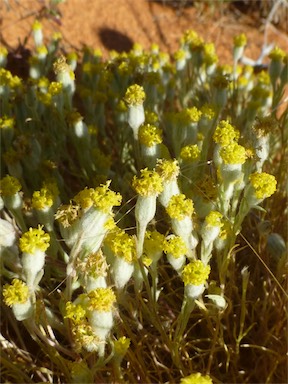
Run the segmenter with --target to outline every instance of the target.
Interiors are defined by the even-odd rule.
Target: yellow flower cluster
[[[0,129],[10,129],[14,128],[15,123],[15,119],[12,117],[2,116],[4,117],[0,117]]]
[[[263,199],[271,196],[276,190],[277,182],[274,176],[264,172],[262,173],[255,173],[251,174],[249,178],[252,185],[255,190],[255,194],[258,200],[259,199]]]
[[[6,176],[0,180],[0,192],[2,196],[12,196],[14,195],[22,189],[21,185],[17,178],[16,178],[12,176],[8,175]]]
[[[122,337],[121,337],[117,340],[114,343],[114,350],[116,355],[124,356],[126,353],[130,345],[130,339],[124,336]]]
[[[214,226],[221,227],[224,225],[222,221],[223,216],[220,212],[214,211],[210,211],[208,215],[207,215],[205,219],[206,223],[210,226]]]
[[[193,144],[189,145],[188,145],[181,148],[180,157],[184,160],[192,162],[197,160],[199,158],[200,154],[200,150],[197,144],[191,145]]]
[[[192,200],[187,198],[184,194],[180,194],[176,195],[173,195],[170,200],[166,209],[166,210],[168,214],[172,219],[183,220],[186,216],[190,217],[194,211],[194,207],[193,202]]]
[[[138,177],[134,176],[132,182],[132,186],[138,194],[142,196],[146,196],[157,195],[162,192],[163,189],[161,177],[160,178],[159,174],[152,170],[148,170],[148,167],[140,171],[140,176]]]
[[[54,203],[56,198],[59,193],[59,191],[56,183],[54,182],[46,182],[48,183],[43,183],[43,187],[38,191],[34,191],[32,198],[32,206],[34,209],[41,210],[51,207]]]
[[[109,187],[111,181],[107,181],[106,183],[99,186],[94,189],[92,188],[86,188],[78,193],[74,198],[74,201],[78,204],[84,209],[90,208],[92,205],[103,212],[108,213],[110,212],[113,206],[120,206],[122,198],[120,194],[110,190]]]
[[[182,278],[185,285],[192,285],[197,286],[203,284],[204,284],[208,277],[211,269],[209,265],[204,265],[202,261],[200,260],[195,260],[186,265],[183,269],[182,274]]]
[[[207,375],[205,375],[205,376],[198,372],[199,373],[194,373],[188,376],[183,378],[180,380],[180,384],[213,384],[212,381],[212,379]]]
[[[225,146],[229,144],[234,141],[238,141],[238,140],[240,136],[240,132],[231,125],[228,121],[222,120],[217,126],[214,133],[213,138],[214,142],[222,146]]]
[[[68,228],[69,227],[79,219],[81,218],[82,213],[81,208],[79,205],[75,204],[70,204],[66,205],[61,205],[58,209],[55,215],[55,219],[60,222],[63,226],[64,228]]]
[[[174,235],[176,236],[172,236],[165,240],[165,242],[163,247],[166,254],[168,253],[172,255],[176,259],[183,255],[186,255],[187,253],[187,247],[185,243],[181,237]]]
[[[221,148],[220,152],[220,156],[221,156],[225,164],[243,164],[246,160],[247,157],[245,148],[235,142],[231,142],[231,143]]]
[[[73,320],[73,322],[78,324],[79,323],[84,319],[86,315],[86,311],[83,306],[82,304],[75,304],[70,301],[67,301],[65,309],[66,313],[64,317],[65,318],[67,318]]]
[[[149,124],[142,124],[140,127],[139,131],[138,136],[140,143],[148,147],[152,147],[153,146],[161,143],[162,141],[162,130],[159,128],[155,126],[148,123]]]
[[[177,178],[180,172],[180,169],[177,160],[172,160],[158,159],[157,161],[156,170],[159,175],[160,175],[163,182],[170,181]]]
[[[115,231],[117,232],[111,231],[106,237],[105,242],[110,248],[114,254],[115,256],[120,257],[124,259],[129,263],[132,263],[134,259],[135,261],[136,256],[136,252],[135,243],[134,239],[130,236],[123,230],[122,229],[118,231]]]
[[[146,96],[144,91],[143,87],[136,84],[135,85],[131,85],[127,90],[125,94],[124,100],[129,106],[134,105],[141,105],[144,101]]]
[[[22,252],[33,254],[38,251],[40,250],[40,251],[44,252],[48,249],[50,240],[50,236],[47,232],[46,234],[40,225],[39,224],[38,228],[29,228],[29,231],[25,232],[21,237],[19,241],[19,246]]]
[[[18,279],[13,279],[11,283],[12,284],[8,284],[4,285],[3,290],[3,295],[5,304],[10,307],[15,304],[22,304],[26,302],[28,300],[29,296],[29,289],[27,285],[22,281]]]
[[[215,107],[211,106],[213,105],[204,104],[201,109],[202,114],[202,118],[204,117],[209,120],[212,120],[214,118],[215,114]]]
[[[163,250],[164,243],[165,239],[164,235],[155,230],[156,231],[147,231],[145,232],[144,249],[144,253],[148,255],[152,255],[158,252],[162,252]]]
[[[102,312],[107,312],[111,311],[112,307],[116,301],[116,297],[114,292],[113,292],[111,288],[98,288],[88,293],[90,294],[86,295],[89,299],[88,309],[94,311],[92,310],[96,310]]]
[[[276,61],[280,61],[280,62],[284,59],[286,55],[284,51],[280,48],[277,46],[269,53],[268,57],[272,60]]]
[[[234,40],[234,46],[237,47],[242,47],[246,45],[247,43],[247,38],[245,34],[244,33],[240,33],[242,34],[235,36],[233,40]]]

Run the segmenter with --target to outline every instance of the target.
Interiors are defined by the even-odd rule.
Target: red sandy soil
[[[244,55],[256,60],[260,53],[264,40],[264,19],[245,14],[216,0],[209,7],[207,2],[198,3],[194,6],[181,9],[167,6],[170,0],[161,0],[157,2],[150,0],[67,0],[57,6],[61,17],[55,18],[48,13],[52,1],[44,0],[0,0],[0,43],[13,50],[28,37],[27,47],[31,47],[31,40],[29,36],[31,32],[31,26],[35,18],[41,19],[45,37],[49,37],[54,32],[61,32],[64,40],[64,46],[67,51],[78,50],[84,45],[96,48],[100,48],[105,57],[110,49],[123,50],[129,50],[133,43],[137,42],[147,49],[154,43],[158,44],[162,50],[173,54],[178,47],[179,39],[185,30],[190,29],[195,30],[205,41],[214,43],[221,62],[231,62],[232,54],[233,36],[245,32],[249,41]],[[267,44],[273,43],[288,51],[288,37],[284,30],[269,24],[267,31]]]

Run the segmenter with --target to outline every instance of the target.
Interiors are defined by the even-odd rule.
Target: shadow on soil
[[[134,42],[128,37],[120,32],[113,29],[107,28],[102,28],[97,31],[101,40],[101,41],[105,47],[109,50],[114,50],[118,52],[124,52],[122,51],[128,52],[132,49],[133,45]]]

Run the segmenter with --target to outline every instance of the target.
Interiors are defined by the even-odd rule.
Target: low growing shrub
[[[278,110],[287,80],[287,55],[277,47],[271,51],[268,69],[255,73],[252,67],[241,65],[241,59],[246,42],[245,34],[234,38],[233,65],[219,65],[213,43],[206,43],[193,31],[186,31],[173,58],[153,45],[148,53],[136,44],[129,54],[111,52],[108,61],[96,50],[85,48],[80,58],[74,53],[60,54],[61,37],[56,35],[44,46],[41,24],[37,21],[33,25],[35,49],[29,60],[29,77],[23,80],[5,68],[7,52],[3,47],[0,52],[1,136],[1,203],[2,357],[2,377],[5,382],[97,383],[102,382],[188,383],[285,382],[286,294],[285,289],[287,259],[284,239],[286,207],[285,145],[287,138],[287,109],[280,117]]]

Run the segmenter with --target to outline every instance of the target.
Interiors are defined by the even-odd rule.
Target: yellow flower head
[[[186,56],[186,52],[184,50],[180,49],[174,53],[174,58],[176,61],[185,60]]]
[[[234,141],[238,141],[238,140],[240,136],[240,132],[231,125],[228,121],[222,120],[220,122],[216,128],[213,136],[213,140],[218,144],[222,146],[225,146],[229,144]]]
[[[172,160],[158,159],[157,161],[156,170],[164,182],[168,182],[177,178],[180,172],[180,169],[177,160]]]
[[[13,129],[15,124],[15,119],[12,117],[3,116],[2,119],[0,116],[0,129]]]
[[[88,293],[89,303],[88,307],[90,311],[96,310],[102,312],[107,312],[111,311],[114,303],[115,303],[116,299],[115,293],[113,292],[111,288],[96,288],[96,289]]]
[[[207,104],[204,104],[201,109],[202,114],[201,116],[209,120],[212,120],[214,118],[215,114],[215,108],[212,108],[214,107]]]
[[[145,234],[144,249],[144,253],[149,256],[159,252],[162,252],[165,238],[162,234],[155,230],[156,231],[146,231]]]
[[[234,37],[234,46],[237,47],[242,47],[246,45],[247,43],[247,38],[245,34],[243,33],[241,33],[241,34]]]
[[[156,113],[152,111],[149,111],[145,110],[145,123],[155,125],[159,122],[159,119]]]
[[[274,176],[264,172],[262,173],[257,173],[251,174],[249,178],[252,185],[255,190],[255,194],[257,199],[264,199],[271,196],[276,190],[277,182]]]
[[[163,189],[161,177],[160,178],[159,174],[152,170],[148,170],[148,168],[143,169],[139,172],[141,173],[139,177],[134,176],[132,182],[132,186],[138,194],[142,196],[146,196],[157,195],[162,192]]]
[[[49,234],[44,232],[41,226],[39,224],[38,228],[29,228],[29,231],[25,232],[21,237],[19,241],[19,246],[22,252],[33,254],[37,251],[41,251],[44,252],[48,249],[50,240],[50,236]]]
[[[220,156],[221,156],[225,164],[243,164],[246,160],[247,157],[246,153],[246,149],[242,146],[234,142],[232,142],[226,146],[221,148],[220,152]]]
[[[199,158],[200,154],[200,150],[196,143],[195,145],[188,145],[182,148],[181,147],[180,157],[184,160],[192,162],[197,160]]]
[[[181,120],[182,121],[186,124],[195,123],[199,121],[201,117],[202,113],[202,112],[195,107],[193,107],[184,109],[180,112],[180,116],[179,116]]]
[[[124,335],[114,342],[114,350],[116,355],[120,356],[124,356],[126,353],[130,345],[130,339],[125,337]]]
[[[124,97],[124,101],[130,106],[133,105],[139,105],[143,104],[144,101],[146,96],[144,91],[143,87],[136,84],[129,86]]]
[[[125,231],[121,229],[121,230],[115,232],[115,231],[110,232],[106,237],[105,242],[110,248],[115,255],[122,258],[129,263],[132,263],[134,259],[135,261],[136,256],[136,252],[135,243],[134,239],[126,233],[125,232]]]
[[[35,20],[33,23],[32,28],[34,31],[39,30],[43,29],[42,28],[42,24],[39,20]]]
[[[57,95],[61,93],[63,88],[63,84],[59,82],[51,82],[49,85],[48,91],[51,96],[53,96]]]
[[[272,60],[276,61],[280,61],[280,62],[284,59],[286,55],[284,51],[277,46],[269,53],[268,57]]]
[[[74,76],[74,74],[73,71],[72,71],[70,66],[66,63],[66,59],[62,54],[53,64],[53,68],[56,75],[59,75],[57,74],[68,72],[68,73],[72,72]]]
[[[193,50],[197,50],[201,48],[203,44],[203,40],[196,32],[191,30],[187,30],[181,40],[182,44],[185,45],[189,46],[189,48]]]
[[[183,281],[185,285],[192,285],[197,286],[203,284],[204,284],[208,277],[211,269],[209,265],[204,265],[202,261],[200,260],[194,260],[188,264],[183,268],[182,277]]]
[[[52,182],[48,181],[50,182],[43,183],[43,187],[39,191],[35,191],[33,194],[32,199],[32,206],[34,209],[41,210],[51,207],[54,203],[56,198],[59,193],[59,191],[56,182]]]
[[[138,136],[140,143],[148,147],[151,147],[162,142],[162,130],[159,128],[153,125],[149,124],[142,124],[140,127],[139,131]]]
[[[12,196],[14,195],[21,190],[21,185],[17,178],[16,178],[12,176],[8,175],[6,176],[0,180],[0,192],[2,196]]]
[[[64,318],[68,318],[72,320],[75,323],[81,323],[83,319],[84,319],[86,315],[86,311],[84,307],[80,304],[74,304],[70,301],[69,300],[66,304],[66,309],[65,307],[66,313],[64,317]]]
[[[172,219],[183,220],[186,216],[190,217],[194,211],[194,207],[193,202],[192,200],[187,198],[184,194],[179,194],[177,195],[173,195],[169,201],[168,205],[166,209],[166,210],[168,214]]]
[[[54,201],[53,200],[53,196],[50,192],[50,191],[44,188],[43,188],[39,191],[34,191],[32,198],[32,207],[38,210],[42,210],[46,208],[48,208],[52,206]]]
[[[122,198],[120,194],[112,191],[109,188],[111,181],[107,181],[106,183],[99,186],[94,189],[92,188],[86,188],[78,193],[74,198],[74,201],[78,204],[84,209],[90,208],[92,205],[103,212],[108,213],[110,212],[113,206],[120,206]]]
[[[80,205],[71,204],[67,204],[69,205],[61,205],[59,209],[57,211],[55,215],[55,219],[60,222],[63,226],[65,228],[67,228],[71,226],[76,220],[80,219],[82,214]]]
[[[168,253],[172,255],[176,259],[183,255],[186,255],[188,251],[184,241],[183,240],[180,236],[173,235],[169,237],[169,238],[165,240],[164,247],[164,251],[166,254]]]
[[[212,226],[222,227],[224,225],[222,221],[223,216],[220,212],[214,211],[210,211],[210,213],[206,216],[205,220],[207,224],[207,225]]]
[[[96,278],[100,276],[106,277],[107,275],[108,265],[105,257],[100,248],[100,250],[95,253],[90,253],[84,260],[82,259],[77,260],[77,264],[76,269],[84,275],[90,277],[94,277]]]
[[[183,378],[180,380],[180,384],[213,384],[212,379],[207,375],[204,376],[199,373],[195,373]]]
[[[7,51],[6,47],[0,46],[0,56],[5,57],[8,55],[8,49]]]
[[[27,285],[22,281],[18,279],[13,279],[11,284],[8,284],[4,285],[3,290],[3,295],[5,304],[10,307],[15,304],[23,304],[28,300],[29,296],[29,289]]]

